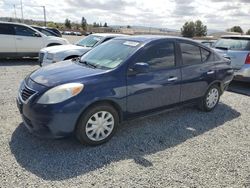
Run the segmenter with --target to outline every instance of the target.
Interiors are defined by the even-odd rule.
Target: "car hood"
[[[86,51],[88,51],[92,48],[86,47],[84,47],[70,44],[68,45],[60,45],[48,47],[43,49],[43,51],[47,51],[49,53],[60,53],[71,50],[77,50],[85,52]]]
[[[66,83],[77,81],[79,81],[79,79],[103,73],[108,70],[90,68],[71,61],[72,60],[67,60],[69,61],[65,61],[57,63],[47,66],[41,68],[37,70],[30,75],[30,79],[39,84],[48,87],[54,87],[54,86]]]

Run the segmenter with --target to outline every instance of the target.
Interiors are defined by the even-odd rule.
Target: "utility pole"
[[[16,15],[16,6],[17,5],[13,4],[14,11],[14,15],[15,19],[17,18]]]
[[[21,10],[22,22],[24,22],[23,9],[23,7],[22,0],[20,0],[21,8]]]
[[[45,6],[41,6],[43,7],[44,19],[44,25],[46,28],[46,10]]]

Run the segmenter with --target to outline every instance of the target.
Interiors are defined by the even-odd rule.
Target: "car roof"
[[[109,33],[93,33],[92,35],[96,36],[107,37],[124,37],[129,35],[122,34],[110,33]]]
[[[171,36],[163,35],[165,36],[161,35],[134,35],[136,36],[131,36],[115,38],[118,39],[129,40],[138,42],[142,43],[146,43],[157,40],[162,39],[176,39],[183,40],[199,44],[199,43],[191,39],[183,37]]]
[[[29,26],[27,25],[22,23],[14,22],[8,22],[0,21],[1,24],[5,24],[16,25],[20,25]]]
[[[221,38],[245,38],[250,39],[250,35],[225,35],[221,36]]]

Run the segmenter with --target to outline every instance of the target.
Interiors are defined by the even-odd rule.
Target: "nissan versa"
[[[108,141],[115,133],[120,122],[133,118],[148,114],[186,102],[197,102],[202,111],[212,111],[218,103],[220,96],[233,78],[233,71],[230,65],[230,61],[220,56],[210,48],[186,38],[154,36],[135,36],[131,37],[116,38],[100,45],[87,53],[80,58],[61,63],[57,63],[37,70],[25,78],[20,87],[17,99],[17,104],[26,127],[35,134],[40,136],[60,138],[74,133],[81,143],[92,145],[97,145]]]

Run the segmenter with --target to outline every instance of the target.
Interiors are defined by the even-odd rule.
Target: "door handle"
[[[22,38],[15,38],[18,40],[22,40]]]
[[[168,81],[173,82],[171,81],[175,81],[179,78],[177,77],[170,77],[169,76]]]
[[[207,72],[207,75],[214,74],[216,72],[211,70]]]

